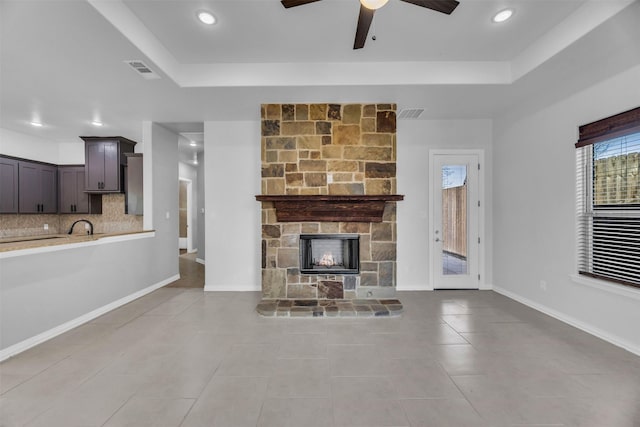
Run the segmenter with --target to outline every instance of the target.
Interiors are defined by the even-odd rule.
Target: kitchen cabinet
[[[49,164],[34,162],[18,160],[19,213],[57,213],[57,166]]]
[[[0,157],[0,213],[18,213],[18,160],[4,157]]]
[[[0,213],[18,213],[18,160],[0,156]]]
[[[93,194],[85,192],[84,188],[85,184],[85,165],[66,165],[64,166],[58,166],[58,175],[59,213],[71,213],[98,214],[102,214],[102,198],[101,194]]]
[[[85,142],[85,191],[92,193],[109,193],[124,192],[124,168],[126,164],[125,153],[133,153],[136,142],[119,136],[117,137],[81,137]]]

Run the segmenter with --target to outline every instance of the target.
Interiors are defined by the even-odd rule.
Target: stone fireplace
[[[403,199],[396,193],[396,106],[392,104],[266,104],[261,106],[262,128],[261,148],[262,164],[262,194],[256,197],[262,204],[262,300],[344,300],[394,298],[396,282],[396,202]],[[323,261],[316,253],[315,246],[326,240],[337,240],[336,252]],[[356,248],[356,258],[345,259],[346,249]],[[338,267],[324,268],[336,263],[336,258],[341,258]]]

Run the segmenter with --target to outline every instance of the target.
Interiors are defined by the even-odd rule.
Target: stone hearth
[[[376,300],[378,299],[346,300],[342,299],[332,300],[286,300],[264,300],[259,303],[256,309],[261,316],[270,317],[372,317],[383,317],[396,316],[401,313],[403,308],[401,302],[396,299]]]

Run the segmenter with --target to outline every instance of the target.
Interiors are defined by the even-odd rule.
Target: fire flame
[[[326,266],[331,266],[335,265],[335,260],[333,256],[330,252],[325,252],[322,257],[318,262],[317,265]]]

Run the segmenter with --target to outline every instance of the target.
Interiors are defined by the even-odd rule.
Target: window
[[[582,274],[640,288],[640,107],[593,123],[580,127],[580,138],[576,146],[577,186],[578,272]]]

